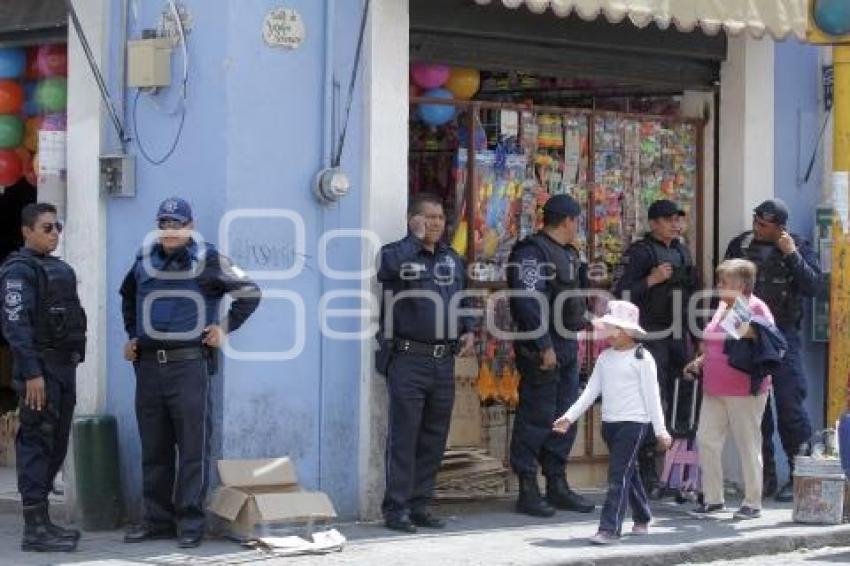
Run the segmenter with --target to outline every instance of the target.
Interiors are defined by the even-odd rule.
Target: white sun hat
[[[639,318],[640,312],[638,307],[630,302],[618,300],[608,301],[607,307],[607,311],[605,315],[594,320],[594,324],[603,324],[613,326],[640,334],[646,334],[646,332],[639,324]]]

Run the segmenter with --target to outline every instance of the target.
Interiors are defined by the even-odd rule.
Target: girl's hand
[[[669,450],[672,444],[672,439],[669,433],[666,432],[661,434],[656,437],[658,447],[663,451]]]
[[[566,434],[568,431],[572,423],[565,415],[563,415],[555,421],[552,428],[554,432],[561,434]]]
[[[701,355],[696,358],[687,364],[683,370],[683,377],[688,380],[691,380],[700,375],[702,368],[704,360],[704,355]]]

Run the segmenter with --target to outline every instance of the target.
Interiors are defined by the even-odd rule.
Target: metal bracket
[[[100,187],[102,192],[116,197],[135,197],[135,161],[134,157],[124,154],[100,155]]]

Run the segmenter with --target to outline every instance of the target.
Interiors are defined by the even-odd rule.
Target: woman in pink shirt
[[[749,519],[760,517],[762,494],[762,445],[761,424],[771,382],[770,377],[766,378],[757,394],[750,394],[750,375],[732,367],[724,350],[724,342],[728,335],[719,324],[739,296],[746,301],[752,315],[763,317],[773,323],[773,317],[767,305],[752,293],[756,278],[756,266],[752,262],[742,259],[726,260],[717,267],[717,274],[721,303],[713,318],[705,330],[701,354],[686,367],[686,373],[703,375],[703,398],[697,433],[697,438],[704,502],[691,513],[695,516],[704,517],[717,516],[725,511],[723,483],[722,454],[727,435],[731,433],[738,451],[742,467],[745,495],[742,505],[734,514],[735,519]],[[752,339],[756,333],[747,328],[743,337]]]

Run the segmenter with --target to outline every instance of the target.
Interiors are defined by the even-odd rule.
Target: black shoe
[[[519,496],[516,505],[516,511],[523,514],[538,517],[543,517],[547,518],[555,515],[555,509],[548,504],[542,497],[540,493],[536,474],[524,474],[519,476]]]
[[[198,534],[184,534],[179,537],[177,545],[180,548],[186,549],[191,548],[196,548],[200,546],[204,535]]]
[[[68,538],[62,538],[52,534],[48,528],[47,508],[46,504],[31,506],[25,506],[23,510],[25,523],[24,532],[20,550],[27,552],[74,552],[77,548],[77,540]]]
[[[548,503],[557,509],[577,512],[582,513],[591,513],[596,508],[591,502],[573,491],[569,487],[563,474],[554,476],[547,477],[546,496]]]
[[[49,515],[49,506],[46,510],[46,521],[47,519],[46,527],[51,534],[59,538],[67,539],[77,541],[80,539],[81,535],[80,531],[75,529],[67,529],[53,523]]]
[[[793,481],[790,481],[784,485],[775,496],[775,501],[784,503],[793,502],[794,496]]]
[[[412,534],[417,532],[417,528],[409,518],[405,516],[400,516],[398,517],[387,517],[385,520],[385,525],[388,529],[408,534]]]
[[[126,532],[123,541],[126,543],[138,543],[147,541],[158,540],[172,539],[176,537],[176,531],[172,528],[161,528],[157,529],[142,525],[132,528]]]
[[[438,518],[427,511],[422,511],[418,512],[410,512],[410,520],[415,526],[424,528],[441,529],[446,526],[444,521]]]

